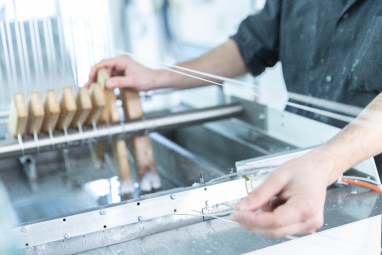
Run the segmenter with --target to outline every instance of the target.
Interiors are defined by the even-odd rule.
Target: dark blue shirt
[[[284,78],[288,91],[357,106],[364,107],[377,95],[382,91],[382,1],[376,0],[267,0],[264,9],[260,12],[245,19],[241,24],[237,33],[231,38],[236,41],[246,65],[254,75],[259,75],[268,67],[275,65],[279,60],[282,64]],[[298,114],[337,126],[343,125],[326,117],[298,110]]]

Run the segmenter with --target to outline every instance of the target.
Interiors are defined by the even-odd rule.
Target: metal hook
[[[20,148],[22,155],[23,156],[25,156],[24,149],[24,145],[23,143],[21,134],[19,133],[17,136]]]
[[[33,135],[37,151],[38,155],[40,153],[40,149],[39,144],[38,135],[36,131],[34,131]]]
[[[55,144],[52,130],[53,129],[49,128],[49,133],[48,131],[50,140],[51,143],[51,147],[53,151],[55,147]]]

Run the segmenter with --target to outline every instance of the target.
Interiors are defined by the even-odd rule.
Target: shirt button
[[[332,77],[333,76],[329,75],[328,76],[327,75],[325,79],[326,81],[326,82],[330,83],[332,81]]]
[[[346,12],[343,16],[343,19],[347,19],[349,16],[348,12],[347,14]]]

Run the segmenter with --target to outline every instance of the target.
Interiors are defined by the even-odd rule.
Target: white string
[[[220,83],[205,79],[189,74],[171,69],[172,68],[175,68],[219,80],[247,86],[260,87],[252,83],[240,81],[235,79],[225,77],[207,73],[183,67],[166,63],[159,61],[154,60],[143,57],[136,54],[115,49],[114,51],[118,52],[125,55],[165,66],[170,67],[170,68],[163,68],[166,70],[211,83],[236,90],[242,92],[248,93],[247,91],[230,86]],[[362,111],[362,108],[348,105],[340,103],[307,96],[291,92],[288,92],[288,97],[292,99],[313,105],[321,107],[334,111],[356,116]],[[301,105],[294,103],[288,102],[285,104],[302,110],[308,111],[329,117],[347,122],[351,122],[354,118],[349,117],[345,115],[337,114],[330,112],[313,108],[308,106]],[[253,92],[249,92],[253,95],[264,98],[264,96]]]

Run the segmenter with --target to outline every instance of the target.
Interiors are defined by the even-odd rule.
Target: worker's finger
[[[128,77],[121,76],[117,77],[113,77],[107,80],[106,85],[107,88],[110,89],[127,87],[134,88],[136,84],[135,78],[133,77]]]
[[[262,214],[270,214],[268,213],[262,213],[256,214],[250,211],[240,211],[233,217],[231,219],[239,222],[242,226],[251,231],[261,234],[266,235],[273,238],[277,238],[288,235],[292,235],[298,233],[311,233],[323,225],[323,217],[318,215],[314,217],[308,219],[304,221],[299,221],[292,223],[286,224],[282,219],[277,221],[271,226],[264,227],[257,224],[263,219]]]
[[[286,202],[285,200],[277,197],[273,197],[270,201],[260,208],[261,211],[264,212],[273,212],[275,209],[276,208],[280,206]]]
[[[281,228],[290,225],[292,225],[304,220],[303,217],[303,205],[296,203],[290,202],[288,201],[287,203],[278,207],[272,212],[265,212],[263,211],[255,214],[249,210],[244,210],[251,213],[245,213],[241,214],[239,210],[238,213],[234,213],[231,218],[248,229],[254,228],[258,229],[261,228],[268,229]],[[243,216],[248,216],[249,214],[250,218],[243,218]]]
[[[273,172],[264,182],[264,183],[251,193],[242,201],[236,204],[236,210],[248,210],[253,211],[257,210],[262,207],[267,203],[283,189],[287,182],[287,177],[283,174],[279,172]]]
[[[89,73],[89,79],[87,83],[85,85],[89,87],[91,83],[95,81],[97,76],[97,71],[102,68],[106,68],[110,76],[111,74],[112,76],[113,70],[115,70],[119,73],[124,71],[131,60],[126,56],[120,56],[120,57],[103,60],[98,63],[92,67]]]

